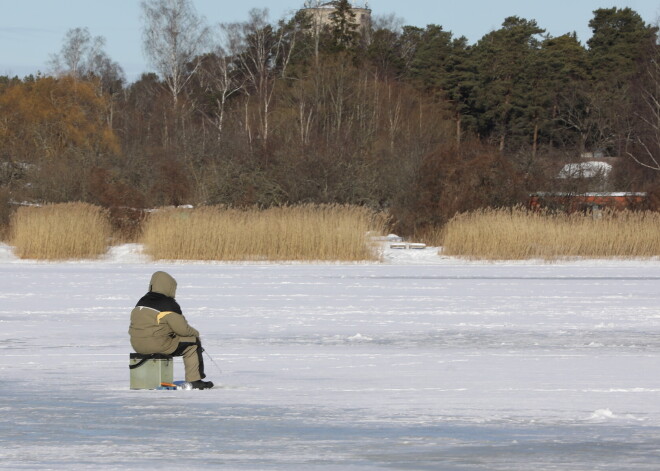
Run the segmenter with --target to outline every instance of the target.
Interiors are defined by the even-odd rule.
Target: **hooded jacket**
[[[175,299],[177,284],[175,279],[167,273],[160,271],[152,275],[148,293],[140,299],[131,313],[131,320],[129,330],[131,344],[136,352],[145,354],[156,353],[170,354],[176,350],[180,341],[179,337],[199,337],[199,332],[189,325]]]

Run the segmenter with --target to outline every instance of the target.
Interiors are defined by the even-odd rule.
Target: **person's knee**
[[[185,357],[190,357],[198,355],[198,348],[197,344],[189,344],[189,346],[184,350],[183,355]]]

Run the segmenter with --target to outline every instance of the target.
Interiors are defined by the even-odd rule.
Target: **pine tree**
[[[594,11],[594,18],[590,21],[589,25],[593,32],[593,36],[587,42],[596,80],[601,82],[605,81],[609,82],[609,86],[623,83],[635,74],[639,60],[645,53],[656,39],[658,28],[646,24],[638,13],[629,8],[609,8]]]
[[[587,110],[590,91],[590,84],[589,80],[590,68],[587,50],[580,44],[575,33],[544,39],[538,55],[537,69],[541,77],[536,93],[539,97],[542,114],[541,131],[549,143],[560,148],[572,147],[584,151],[589,134],[590,123],[583,119]]]
[[[358,45],[359,34],[358,30],[359,26],[356,21],[356,15],[352,8],[351,3],[347,0],[339,0],[334,3],[335,7],[334,11],[330,14],[330,28],[335,47],[339,50],[348,50],[353,48]]]
[[[624,153],[625,144],[631,131],[629,117],[636,113],[635,106],[631,99],[630,89],[633,83],[638,80],[650,58],[646,56],[654,49],[658,28],[646,24],[638,13],[629,8],[610,8],[596,10],[589,24],[593,31],[593,36],[588,42],[593,78],[593,91],[589,104],[589,117],[594,127],[591,140],[594,146],[613,155],[620,155]]]
[[[531,77],[535,76],[536,55],[542,42],[536,37],[545,31],[533,20],[526,20],[515,16],[505,19],[502,28],[486,35],[477,44],[471,54],[471,59],[473,63],[474,81],[471,85],[471,89],[473,111],[480,115],[479,129],[481,134],[490,135],[497,139],[500,150],[504,151],[510,140],[518,141],[519,146],[523,140],[530,142],[529,137],[533,134],[534,108],[533,87]]]

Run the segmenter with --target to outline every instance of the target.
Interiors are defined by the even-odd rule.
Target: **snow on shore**
[[[657,470],[660,460],[660,261],[602,261],[477,263],[438,256],[437,249],[385,251],[383,263],[341,264],[276,264],[158,263],[149,261],[137,245],[114,247],[102,261],[43,263],[18,260],[6,246],[0,246],[0,352],[0,412],[0,469],[159,469],[167,467],[238,470],[547,470]],[[222,370],[207,360],[208,377],[222,387],[209,391],[132,391],[128,389],[128,313],[145,290],[152,271],[166,269],[179,280],[178,298],[190,323],[202,332],[204,345]],[[182,364],[176,361],[175,376],[182,377]]]

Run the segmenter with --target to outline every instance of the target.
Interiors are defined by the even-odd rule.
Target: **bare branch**
[[[144,26],[143,35],[145,55],[152,65],[165,81],[172,95],[173,103],[176,107],[179,96],[192,76],[196,73],[199,67],[198,58],[208,44],[210,32],[203,19],[197,16],[191,0],[142,0],[141,4]]]

